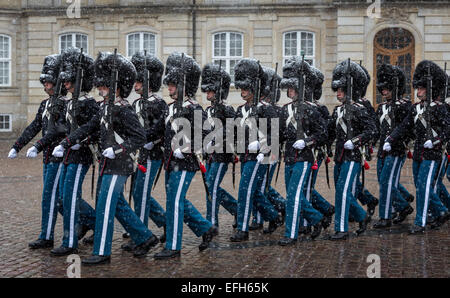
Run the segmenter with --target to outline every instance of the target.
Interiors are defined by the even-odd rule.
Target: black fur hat
[[[222,78],[221,95],[221,99],[224,100],[227,98],[229,91],[231,80],[230,76],[222,67],[219,74],[219,66],[210,62],[209,64],[205,65],[202,71],[201,78],[201,92],[213,91],[218,93],[220,85],[220,81]]]
[[[442,94],[445,87],[446,75],[444,71],[438,65],[431,61],[427,60],[422,60],[417,66],[414,72],[412,85],[414,89],[421,87],[427,88],[427,81],[426,77],[428,73],[428,67],[430,67],[430,74],[432,78],[432,99],[436,99],[440,95]]]
[[[43,66],[42,70],[39,81],[40,79],[41,84],[44,84],[46,81],[55,85],[57,81],[59,73],[60,63],[61,62],[59,54],[53,54],[45,57]]]
[[[183,79],[184,75],[186,76],[185,87],[185,94],[189,97],[193,97],[197,91],[199,83],[201,73],[201,69],[197,62],[193,58],[188,55],[184,54],[184,60],[182,63],[182,53],[174,52],[168,58],[166,64],[165,76],[163,82],[166,86],[170,83],[177,84]]]
[[[395,82],[398,78],[397,93],[397,98],[401,98],[405,92],[406,84],[406,78],[405,74],[401,68],[397,66],[393,66],[389,64],[382,64],[379,68],[377,72],[377,89],[381,94],[383,89],[386,89],[393,92],[395,86]]]
[[[75,82],[76,79],[77,65],[79,61],[81,50],[77,48],[70,47],[64,50],[61,54],[61,58],[63,65],[63,70],[60,75],[63,82]],[[94,74],[93,65],[94,61],[92,57],[83,52],[83,57],[81,62],[83,70],[83,77],[81,89],[82,92],[90,92],[93,87],[93,78]]]
[[[275,88],[278,86],[282,79],[280,75],[276,74],[274,69],[267,67],[262,66],[265,78],[264,79],[265,84],[261,89],[261,95],[267,97],[269,97],[271,101],[275,95],[276,97],[274,102],[278,102],[280,98],[281,94],[279,88]],[[275,92],[277,92],[276,96]]]
[[[265,84],[264,72],[258,60],[250,58],[243,58],[236,64],[234,68],[235,72],[235,87],[239,89],[247,90],[251,90],[254,95],[257,87],[256,84],[258,77],[260,80],[260,87],[261,85],[260,92]]]
[[[123,99],[127,98],[131,92],[135,82],[137,75],[136,69],[132,63],[127,59],[121,55],[122,54],[117,53],[116,62],[118,73],[118,79],[117,86],[120,90],[120,97]],[[114,54],[110,52],[99,52],[98,56],[94,63],[95,76],[94,80],[94,84],[96,87],[103,86],[110,87],[111,77],[111,71],[114,60]]]
[[[162,62],[156,57],[152,55],[147,55],[145,58],[147,66],[147,70],[149,71],[149,87],[152,92],[158,92],[161,86],[163,73],[164,73],[164,66]],[[136,81],[143,82],[144,78],[144,57],[143,53],[139,52],[132,56],[131,61],[134,65],[136,69],[137,73],[137,77]]]
[[[303,68],[303,73],[305,76],[305,85],[304,83],[305,91],[305,95],[304,100],[311,100],[313,95],[317,79],[316,75],[309,63],[305,61],[302,62],[302,58],[298,56],[294,56],[288,60],[283,68],[283,78],[281,81],[280,86],[282,89],[293,88],[298,92],[298,79],[301,73],[302,66]]]
[[[361,96],[367,83],[368,79],[364,71],[360,65],[350,60],[350,74],[353,79],[352,96],[353,100],[361,98]],[[346,92],[347,83],[346,78],[347,65],[348,61],[344,60],[335,67],[333,71],[332,80],[332,89],[335,93],[340,87]]]
[[[365,86],[363,89],[361,96],[361,98],[364,98],[366,94],[368,86],[369,86],[371,79],[370,75],[366,68],[364,66],[360,65],[360,66],[363,70],[365,73],[367,78]]]
[[[316,82],[313,93],[313,98],[314,100],[318,100],[321,98],[322,94],[322,87],[324,80],[324,76],[322,72],[318,69],[314,67],[311,67],[315,74],[317,79]]]

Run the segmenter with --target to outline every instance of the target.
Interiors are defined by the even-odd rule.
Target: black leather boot
[[[129,251],[127,252],[133,251],[136,247],[135,243],[131,240],[128,241],[128,242],[121,245],[121,249],[125,251]]]
[[[202,235],[202,242],[199,246],[199,251],[202,251],[208,248],[209,246],[209,244],[212,240],[214,236],[218,235],[218,231],[217,227],[213,225],[209,230]]]
[[[111,256],[108,256],[92,255],[92,256],[82,259],[82,264],[86,266],[90,266],[104,264],[110,263]]]
[[[160,260],[165,259],[173,258],[181,256],[180,255],[180,251],[178,250],[171,250],[164,248],[161,252],[157,253],[154,255],[154,259]]]
[[[245,241],[249,239],[249,235],[248,232],[241,231],[237,231],[231,238],[230,236],[230,241],[234,242],[238,242]]]
[[[367,228],[367,227],[371,220],[371,217],[368,213],[363,221],[359,222],[359,228],[356,232],[358,236],[359,235],[365,232]]]
[[[409,205],[406,207],[401,211],[399,213],[396,219],[393,220],[394,225],[395,224],[399,224],[403,222],[407,217],[409,215],[413,213],[414,209]]]
[[[335,234],[331,236],[330,236],[329,240],[333,241],[344,240],[348,239],[349,237],[349,233],[347,232],[335,232]]]
[[[53,256],[64,256],[72,254],[76,254],[78,253],[78,249],[74,248],[64,247],[65,246],[61,246],[57,248],[55,248],[50,251]]]
[[[371,217],[374,214],[376,207],[379,203],[379,200],[377,199],[375,199],[371,201],[367,204],[367,209],[368,209],[367,211]]]
[[[159,240],[161,243],[165,243],[166,241],[166,225],[164,225],[163,228],[163,235],[160,236]]]
[[[141,257],[145,257],[148,252],[151,248],[155,246],[159,243],[159,238],[154,235],[148,239],[148,240],[141,244],[136,246],[133,252],[134,257],[140,258]]]
[[[30,249],[50,248],[53,248],[54,242],[53,240],[37,239],[38,240],[29,243],[28,245]]]
[[[278,241],[278,245],[283,246],[294,245],[297,241],[297,239],[287,238],[289,237],[285,237],[283,238]]]
[[[418,225],[413,225],[409,231],[408,233],[411,235],[415,235],[424,234],[425,230],[425,227],[417,226]]]
[[[387,228],[392,226],[392,222],[391,219],[379,219],[373,226],[373,228],[378,229],[382,229]]]

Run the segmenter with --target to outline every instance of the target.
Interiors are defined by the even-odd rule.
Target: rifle
[[[430,113],[432,98],[432,80],[431,71],[430,69],[431,65],[428,65],[427,70],[426,81],[426,93],[425,112],[426,130],[426,138],[427,140],[431,140],[433,138],[433,134],[431,124],[431,113]]]
[[[58,121],[60,114],[64,107],[63,106],[63,102],[59,100],[60,95],[62,87],[62,80],[60,75],[59,75],[63,70],[63,63],[61,62],[60,64],[57,81],[55,87],[53,88],[54,92],[52,96],[50,97],[50,101],[48,106],[49,116],[49,131],[51,127],[52,128],[56,128],[58,132],[63,132],[65,128],[58,126],[56,126],[56,121]]]

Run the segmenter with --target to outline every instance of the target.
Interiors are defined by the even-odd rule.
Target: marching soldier
[[[414,180],[416,187],[416,216],[414,224],[410,231],[410,234],[424,233],[427,222],[427,215],[429,206],[436,220],[434,227],[438,227],[450,218],[450,214],[446,208],[439,199],[433,187],[436,180],[437,169],[441,161],[445,144],[448,140],[450,135],[450,120],[446,106],[439,100],[439,96],[445,87],[445,83],[446,77],[444,71],[432,61],[424,60],[418,64],[415,70],[413,78],[413,86],[417,91],[417,96],[420,101],[416,103],[412,106],[403,122],[388,136],[383,146],[383,150],[389,152],[396,143],[401,142],[403,136],[410,131],[414,131],[415,137],[413,160],[413,168]]]
[[[59,123],[55,123],[62,114],[58,111],[58,107],[63,108],[65,99],[61,97],[68,93],[64,87],[57,91],[56,87],[59,74],[59,70],[61,62],[61,58],[59,54],[54,54],[45,57],[40,82],[44,85],[44,90],[50,97],[42,101],[34,119],[17,140],[8,154],[8,158],[12,159],[16,158],[19,151],[25,146],[42,130],[42,137],[47,134],[50,125],[61,125]],[[62,204],[59,199],[61,189],[59,185],[59,178],[61,174],[62,158],[52,157],[51,152],[58,142],[55,142],[43,148],[43,179],[44,183],[42,195],[42,203],[41,232],[37,240],[28,244],[31,249],[46,248],[52,248],[54,241],[54,228],[56,221],[58,210],[62,215]],[[33,158],[37,156],[37,150],[34,145],[27,151],[27,157]]]
[[[100,109],[87,123],[71,133],[54,151],[56,154],[65,150],[77,142],[99,131],[100,139],[99,145],[102,153],[100,164],[99,192],[96,207],[96,218],[93,254],[81,261],[83,265],[95,265],[110,262],[111,249],[115,216],[128,233],[136,246],[133,251],[134,257],[144,257],[151,247],[155,246],[159,241],[132,210],[124,198],[123,191],[124,185],[129,175],[133,173],[136,163],[134,153],[146,143],[145,132],[131,106],[126,99],[132,90],[136,76],[136,70],[133,64],[120,54],[105,52],[100,52],[93,66],[95,73],[94,83],[104,100],[100,105]]]
[[[208,143],[206,150],[209,156],[207,166],[206,181],[211,197],[211,202],[206,195],[207,214],[206,219],[210,221],[212,225],[218,228],[219,224],[218,215],[220,203],[235,219],[237,215],[237,200],[220,186],[230,163],[235,163],[234,153],[234,139],[230,140],[226,137],[232,135],[226,131],[227,126],[226,119],[235,119],[235,112],[232,106],[225,105],[223,101],[227,99],[231,81],[229,74],[219,66],[211,63],[203,67],[201,78],[201,91],[206,93],[207,100],[211,102],[211,106],[206,108],[207,119],[213,130],[218,128],[217,133],[222,133],[222,138],[218,137]]]
[[[379,105],[377,111],[377,125],[379,128],[379,136],[380,145],[377,156],[377,174],[380,187],[380,197],[379,214],[380,220],[374,224],[374,228],[386,228],[392,226],[391,209],[394,207],[395,212],[399,212],[399,216],[393,220],[395,224],[400,223],[405,220],[407,216],[413,212],[413,208],[408,203],[399,190],[397,184],[406,153],[405,141],[397,142],[390,152],[383,151],[384,142],[386,138],[403,120],[406,116],[411,106],[410,101],[404,101],[402,97],[405,90],[406,78],[404,73],[399,67],[386,64],[382,64],[377,72],[377,88],[386,101]]]
[[[359,235],[365,231],[370,220],[370,216],[357,202],[352,190],[361,169],[361,162],[362,158],[361,147],[368,144],[374,137],[377,131],[375,123],[370,117],[367,111],[362,105],[355,102],[361,95],[366,83],[367,78],[365,73],[358,64],[351,62],[349,59],[338,64],[333,71],[332,91],[337,92],[337,98],[342,104],[336,107],[333,112],[331,120],[328,127],[329,139],[332,140],[336,139],[336,148],[334,156],[335,163],[334,174],[336,191],[335,202],[335,234],[331,236],[330,240],[336,240],[347,239],[349,235],[348,230],[348,225],[349,211],[352,215],[353,219],[359,223],[359,229],[355,232]]]
[[[291,57],[283,68],[283,78],[280,83],[280,87],[287,90],[288,97],[293,101],[283,106],[281,120],[282,131],[284,132],[281,136],[282,141],[285,145],[284,159],[285,163],[286,203],[285,236],[277,243],[282,246],[291,245],[296,243],[302,218],[306,219],[313,228],[310,238],[315,239],[320,235],[324,222],[324,216],[312,207],[310,202],[306,198],[306,190],[312,167],[316,161],[313,150],[325,144],[327,133],[326,124],[318,111],[317,107],[311,102],[317,79],[315,73],[308,63],[297,57]]]
[[[175,101],[168,105],[168,112],[164,115],[165,121],[165,136],[164,140],[166,201],[166,229],[167,237],[164,249],[154,255],[154,259],[165,259],[180,256],[184,220],[198,238],[202,235],[202,242],[199,246],[200,251],[207,249],[213,237],[217,234],[217,230],[208,220],[204,219],[200,213],[185,196],[196,172],[204,167],[201,155],[202,149],[203,132],[202,125],[206,119],[206,115],[202,108],[194,99],[198,87],[201,71],[199,66],[191,56],[174,52],[167,59],[165,76],[163,83],[168,86],[169,96]],[[187,121],[190,125],[190,130],[186,129]],[[182,143],[177,138],[180,134]]]
[[[267,164],[263,164],[263,159],[270,154],[270,119],[274,117],[271,113],[272,109],[269,108],[268,104],[259,101],[261,86],[265,86],[264,75],[263,70],[258,61],[247,58],[239,60],[235,67],[235,84],[236,88],[241,89],[241,97],[247,102],[243,105],[239,106],[236,115],[236,120],[238,123],[238,130],[245,134],[243,138],[238,137],[238,143],[237,148],[240,154],[239,160],[241,161],[241,179],[239,184],[237,222],[237,232],[229,239],[233,242],[238,242],[248,240],[249,222],[254,200],[256,200],[257,209],[261,214],[264,220],[270,222],[266,232],[271,234],[281,223],[278,213],[267,198],[261,191],[264,175],[267,171]],[[261,117],[267,119],[267,132],[261,132],[259,126]]]
[[[135,100],[132,105],[146,134],[146,143],[143,147],[139,149],[139,156],[138,163],[144,165],[147,169],[145,173],[139,170],[135,171],[134,176],[134,182],[132,190],[135,212],[143,223],[148,227],[148,216],[159,228],[163,227],[165,231],[165,211],[160,205],[151,195],[151,189],[157,173],[162,165],[163,153],[161,147],[163,143],[164,135],[164,115],[167,111],[167,104],[161,97],[156,94],[160,89],[164,70],[163,64],[157,57],[144,55],[141,53],[137,53],[132,56],[131,61],[135,67],[137,72],[136,82],[134,88],[137,94],[141,94],[141,98]],[[132,251],[135,246],[132,240],[127,243],[122,245],[122,249],[128,251]],[[160,239],[161,242],[165,242],[165,232]]]
[[[261,93],[260,102],[266,105],[268,110],[272,118],[280,118],[282,108],[276,104],[279,100],[281,95],[279,88],[279,84],[281,80],[280,76],[276,74],[274,69],[263,66],[265,86],[261,87]],[[282,224],[284,221],[286,200],[271,186],[271,182],[276,169],[277,161],[275,153],[271,153],[269,161],[269,168],[264,175],[261,186],[261,193],[263,193],[274,207],[280,214],[282,217]],[[263,219],[257,208],[256,199],[253,202],[253,219],[252,223],[249,227],[249,230],[257,230],[263,228]],[[266,229],[262,232],[267,233],[270,231]],[[283,132],[280,129],[279,134]],[[268,121],[272,121],[269,118]],[[267,172],[269,175],[267,178]]]
[[[85,177],[94,157],[89,146],[96,141],[97,135],[74,144],[64,152],[60,152],[56,155],[52,153],[55,157],[63,157],[63,166],[61,170],[60,181],[60,185],[62,192],[62,200],[64,212],[63,221],[64,232],[63,239],[61,246],[50,251],[53,256],[63,256],[78,252],[78,242],[77,230],[79,229],[79,218],[88,218],[88,225],[83,232],[84,235],[88,228],[92,229],[95,225],[95,212],[93,208],[82,199],[82,185]],[[94,74],[92,69],[93,59],[76,48],[68,48],[61,53],[62,69],[60,76],[65,88],[72,94],[72,98],[66,104],[63,117],[66,123],[66,134],[68,135],[82,125],[88,122],[97,112],[99,108],[94,98],[90,97],[88,93],[90,92],[93,86],[93,76]],[[43,146],[55,141],[61,134],[61,131],[53,130],[36,143],[37,151],[41,151]]]
[[[324,161],[327,163],[330,161],[327,155],[327,146],[323,146],[315,149],[317,158],[317,169],[312,169],[310,177],[308,182],[308,186],[306,190],[306,200],[311,201],[312,207],[322,213],[325,217],[324,226],[324,230],[331,224],[332,218],[334,214],[334,206],[329,203],[315,188],[317,177],[320,167]],[[330,115],[327,107],[319,102],[322,94],[322,85],[324,81],[324,76],[320,70],[314,67],[311,67],[315,74],[317,79],[316,84],[314,88],[312,99],[312,103],[314,103],[318,110],[323,120],[327,125],[330,120]],[[328,170],[327,172],[327,180],[328,178]],[[324,166],[328,167],[327,164]]]

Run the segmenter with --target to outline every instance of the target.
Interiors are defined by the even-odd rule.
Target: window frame
[[[144,34],[148,34],[155,37],[154,38],[155,42],[154,43],[154,53],[151,55],[157,56],[158,53],[157,48],[158,50],[157,43],[157,34],[154,33],[149,31],[134,31],[136,32],[131,32],[126,34],[126,40],[125,38],[126,48],[126,54],[128,59],[131,59],[132,55],[130,57],[129,54],[129,36],[139,34],[139,48],[138,52],[144,52]],[[152,54],[150,53],[149,53],[147,54]]]
[[[292,31],[287,31],[283,33],[282,48],[282,55],[283,67],[285,64],[286,60],[292,57],[292,55],[288,56],[285,55],[285,44],[286,36],[287,34],[296,33],[297,37],[296,49],[296,53],[295,56],[297,56],[301,57],[301,33],[312,34],[312,39],[313,43],[312,47],[313,51],[313,55],[306,55],[305,53],[305,60],[312,60],[312,66],[316,66],[316,33],[312,31],[302,30],[290,30]]]
[[[59,35],[59,40],[58,44],[59,48],[59,53],[62,53],[62,37],[65,36],[71,35],[72,37],[72,41],[70,47],[78,48],[76,46],[76,36],[78,35],[82,36],[86,36],[86,48],[83,48],[83,52],[88,54],[89,53],[88,49],[89,49],[89,35],[81,32],[66,32],[68,33],[63,33]]]
[[[12,132],[12,114],[2,113],[0,113],[0,116],[8,116],[9,118],[9,122],[8,120],[9,125],[9,129],[0,128],[0,132]]]
[[[231,71],[230,62],[231,60],[235,60],[239,61],[239,60],[244,58],[244,35],[242,32],[236,31],[220,31],[218,32],[214,32],[212,35],[212,61],[214,64],[216,60],[218,61],[222,60],[225,61],[225,70],[231,77]],[[230,37],[231,33],[239,35],[241,38],[241,55],[239,56],[231,56],[230,53],[230,45],[231,41]],[[215,36],[218,35],[222,34],[224,33],[226,34],[225,39],[225,49],[226,55],[224,56],[216,56],[215,53]],[[234,78],[232,75],[231,80],[231,85],[234,86]]]
[[[0,62],[9,62],[8,77],[8,83],[6,84],[0,84],[0,87],[11,87],[12,85],[12,77],[11,79],[12,73],[12,54],[11,50],[12,44],[11,46],[12,40],[11,36],[4,34],[0,34],[1,37],[7,38],[8,42],[8,47],[9,57],[7,58],[0,58]]]

